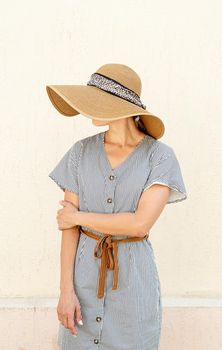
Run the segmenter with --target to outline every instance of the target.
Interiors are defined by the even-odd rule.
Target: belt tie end
[[[102,298],[104,295],[105,280],[106,274],[106,270],[107,268],[114,271],[113,274],[113,281],[112,290],[114,290],[118,288],[118,273],[119,269],[118,262],[118,244],[116,241],[112,241],[111,235],[107,234],[100,238],[97,243],[94,250],[94,256],[101,259],[100,271],[99,274],[98,287],[97,294],[98,298]]]

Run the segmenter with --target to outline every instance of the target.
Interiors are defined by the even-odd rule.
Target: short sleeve
[[[171,146],[167,145],[164,143],[160,143],[151,154],[150,165],[150,171],[146,182],[143,188],[143,192],[144,191],[154,184],[162,184],[167,186],[171,189],[167,204],[172,203],[179,202],[187,198],[187,193],[184,182],[179,162],[175,153]]]
[[[48,175],[64,192],[66,189],[79,195],[78,169],[79,162],[81,153],[81,141],[77,141],[63,156],[61,159]]]

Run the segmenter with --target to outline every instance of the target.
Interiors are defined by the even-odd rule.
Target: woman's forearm
[[[79,211],[75,213],[75,223],[78,225],[82,225],[95,230],[109,234],[114,235],[142,236],[146,234],[144,231],[144,225],[140,217],[135,213],[128,212],[114,213],[107,214],[105,213],[99,213]]]
[[[61,247],[60,256],[60,291],[66,291],[73,290],[73,278],[74,266],[76,254],[76,252],[79,240],[79,235],[80,235],[78,226],[72,227],[74,228],[63,230],[62,233]]]

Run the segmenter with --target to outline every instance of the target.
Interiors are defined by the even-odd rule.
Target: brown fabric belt
[[[94,249],[94,256],[101,259],[98,284],[97,295],[98,298],[102,298],[104,296],[104,292],[106,272],[107,268],[113,271],[113,281],[112,290],[117,289],[118,285],[118,272],[119,268],[118,263],[118,243],[123,242],[133,242],[142,240],[147,238],[150,235],[148,234],[142,237],[130,237],[122,239],[112,239],[112,235],[106,234],[100,237],[92,232],[84,230],[80,227],[80,232],[88,236],[97,240],[98,241]]]

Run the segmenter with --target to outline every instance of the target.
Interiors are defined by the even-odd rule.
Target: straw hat
[[[86,85],[46,85],[47,93],[54,107],[62,114],[68,117],[81,114],[91,119],[104,120],[116,120],[133,116],[137,127],[144,132],[152,136],[156,139],[160,138],[164,133],[165,128],[162,120],[147,109],[140,99],[141,91],[142,87],[141,80],[137,73],[131,67],[121,64],[112,63],[102,65],[96,72],[92,74]]]

